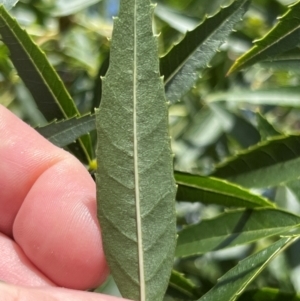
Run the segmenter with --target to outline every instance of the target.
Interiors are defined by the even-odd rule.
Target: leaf
[[[211,103],[209,102],[223,101],[245,103],[249,103],[255,105],[272,105],[288,107],[300,107],[300,87],[279,87],[281,88],[267,89],[249,90],[243,89],[234,91],[226,92],[220,92],[212,93],[206,96],[205,101]]]
[[[293,49],[285,52],[273,58],[268,59],[260,62],[259,65],[263,68],[270,68],[273,70],[281,70],[291,72],[299,73],[300,61],[300,57],[299,48],[297,47]]]
[[[148,0],[129,0],[121,2],[119,18],[115,18],[110,57],[110,64],[107,74],[103,79],[101,106],[96,115],[96,121],[98,138],[97,155],[98,166],[97,173],[97,196],[100,222],[103,235],[104,249],[111,271],[123,297],[139,301],[158,301],[162,299],[168,284],[173,262],[176,240],[175,194],[176,188],[173,176],[172,160],[168,130],[168,109],[164,94],[163,80],[159,76],[159,67],[157,39],[152,32],[152,18],[154,7]]]
[[[197,19],[185,16],[179,13],[160,3],[156,7],[155,11],[155,15],[167,23],[173,28],[182,33],[186,33],[187,30],[192,30],[197,26],[199,22]]]
[[[62,147],[66,146],[85,134],[95,129],[95,115],[84,115],[86,116],[77,117],[57,122],[51,123],[43,127],[34,129],[47,139],[58,147]]]
[[[176,198],[178,201],[199,202],[206,204],[217,204],[232,207],[244,207],[248,208],[261,207],[274,207],[274,204],[268,200],[245,189],[232,183],[218,179],[209,177],[205,177],[176,171],[175,174],[176,183],[178,184],[178,189]]]
[[[173,288],[173,289],[177,291],[177,295],[178,297],[178,292],[184,295],[190,299],[194,299],[198,297],[199,295],[199,288],[190,280],[184,277],[184,275],[175,270],[172,270],[169,286]]]
[[[175,255],[178,257],[184,257],[203,254],[209,252],[231,247],[239,245],[251,243],[260,239],[284,233],[300,225],[300,217],[287,212],[275,209],[268,209],[261,208],[257,209],[232,211],[221,214],[214,218],[201,221],[199,224],[188,226],[179,232],[177,246]]]
[[[259,130],[261,136],[261,140],[267,140],[272,137],[276,136],[280,136],[283,134],[279,132],[278,132],[261,113],[257,112],[256,115],[257,126]]]
[[[56,17],[61,17],[66,16],[77,13],[77,12],[101,1],[102,0],[76,0],[68,1],[62,0],[58,0],[54,2],[54,7],[53,7],[47,11],[51,16]]]
[[[252,255],[241,261],[233,268],[220,278],[215,286],[207,293],[197,301],[214,301],[218,300],[227,301],[234,301],[243,291],[247,286],[266,266],[270,261],[285,249],[289,245],[297,239],[290,238],[282,238],[265,249],[253,255]]]
[[[277,289],[271,288],[260,288],[262,289],[257,289],[246,291],[238,298],[238,301],[247,301],[251,300],[256,301],[282,301],[280,300],[289,301],[300,301],[300,294],[283,292]]]
[[[276,57],[278,55],[297,46],[300,41],[300,24],[299,20],[300,10],[300,0],[294,4],[289,6],[288,10],[283,16],[279,18],[279,22],[262,38],[255,41],[255,45],[238,59],[236,61],[230,69],[228,74],[235,72],[244,68],[252,65],[260,61]]]
[[[31,93],[39,109],[48,121],[59,119],[74,117],[79,115],[76,105],[67,91],[58,75],[47,59],[45,55],[38,46],[34,43],[30,37],[6,11],[4,7],[0,5],[0,30],[1,38],[8,48],[10,52],[11,59],[20,76]],[[86,150],[91,149],[91,143],[89,139],[85,144],[79,141],[79,143],[85,153],[89,161],[93,155]]]
[[[214,177],[224,178],[230,181],[246,187],[259,188],[274,186],[297,178],[300,176],[300,172],[298,167],[300,163],[300,136],[277,137],[260,143],[244,151],[238,153],[224,162],[216,166],[216,170],[210,175]]]
[[[164,75],[166,93],[167,99],[171,102],[177,101],[187,92],[191,89],[199,77],[199,72],[207,67],[210,61],[232,31],[235,24],[240,21],[247,9],[250,2],[247,0],[236,0],[230,5],[221,9],[217,14],[211,17],[207,17],[197,28],[187,33],[181,42],[174,46],[169,53],[160,59],[160,70],[162,75]]]
[[[0,0],[0,6],[3,5],[7,11],[8,10],[9,10],[14,7],[19,0]]]

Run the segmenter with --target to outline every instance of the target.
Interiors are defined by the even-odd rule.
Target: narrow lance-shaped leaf
[[[160,66],[161,74],[164,75],[167,99],[172,102],[178,101],[183,95],[191,89],[199,77],[199,72],[206,68],[220,46],[224,43],[238,21],[240,21],[245,12],[246,12],[250,2],[249,0],[236,0],[230,6],[221,9],[217,14],[204,20],[196,29],[187,33],[182,41],[173,47],[173,49],[165,56],[160,59]]]
[[[0,6],[0,32],[1,38],[8,48],[10,52],[11,59],[20,76],[32,95],[39,109],[48,121],[59,119],[74,117],[80,115],[75,104],[58,75],[47,59],[45,55],[38,46],[34,43],[30,37],[9,14],[1,4]],[[88,160],[91,159],[92,153],[88,150],[92,149],[90,140],[85,138],[85,142],[79,141],[79,143]]]
[[[244,151],[240,152],[223,163],[216,166],[216,170],[211,175],[215,177],[225,178],[230,181],[246,187],[261,188],[277,185],[298,178],[300,175],[299,167],[300,161],[300,136],[296,136],[280,137],[276,137],[260,143]]]
[[[260,289],[255,289],[247,291],[244,292],[238,299],[238,301],[251,301],[249,300],[258,301],[300,301],[300,295],[299,293],[280,291],[282,290],[271,288],[262,288]]]
[[[297,86],[292,86],[290,87],[282,87],[271,89],[259,89],[255,90],[243,89],[235,90],[227,92],[220,92],[212,93],[206,96],[205,101],[207,102],[226,101],[231,102],[248,103],[256,105],[272,105],[288,107],[300,107],[300,88]]]
[[[265,198],[253,193],[246,189],[232,183],[215,178],[195,175],[177,171],[175,173],[176,182],[178,185],[178,189],[176,198],[178,201],[199,202],[206,204],[216,204],[231,207],[244,207],[248,208],[261,207],[274,207],[274,204]]]
[[[284,52],[297,46],[300,42],[300,24],[299,20],[300,10],[300,1],[297,1],[296,3],[290,6],[288,11],[280,18],[278,23],[262,38],[256,41],[255,40],[255,45],[238,59],[236,61],[231,68],[228,73],[231,73],[252,65],[258,62],[263,60],[272,58]]]
[[[51,123],[43,127],[34,128],[35,130],[45,137],[48,140],[54,144],[60,147],[64,147],[73,142],[78,138],[91,131],[95,129],[95,115],[86,115],[84,116],[71,118],[66,120],[64,120],[57,122]]]
[[[97,174],[97,194],[99,218],[103,234],[104,250],[114,278],[123,296],[138,301],[158,301],[163,299],[171,272],[176,241],[175,195],[176,188],[173,176],[172,160],[168,130],[168,112],[164,92],[163,81],[159,74],[159,65],[157,39],[152,32],[152,20],[154,7],[149,0],[123,0],[120,4],[120,15],[114,21],[109,70],[103,80],[102,98],[100,108],[96,113],[98,141],[97,152],[98,165]]]
[[[217,284],[207,293],[197,301],[214,301],[218,300],[227,301],[234,301],[243,291],[247,286],[266,266],[270,261],[280,253],[289,245],[297,239],[293,238],[283,238],[268,247],[257,253],[248,257],[240,262],[238,264],[219,279]]]
[[[239,245],[251,243],[260,239],[284,233],[289,231],[300,225],[300,217],[284,211],[275,209],[268,209],[258,208],[260,209],[237,210],[224,213],[214,218],[201,221],[200,223],[188,226],[179,232],[179,234],[176,251],[176,256],[181,257],[204,254],[205,253]],[[291,232],[290,236],[294,236]]]

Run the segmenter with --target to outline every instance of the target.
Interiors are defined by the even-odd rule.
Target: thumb
[[[100,294],[74,290],[62,288],[52,287],[39,288],[17,286],[4,283],[0,281],[0,292],[1,300],[10,301],[38,301],[42,300],[55,301],[123,301],[130,300]]]

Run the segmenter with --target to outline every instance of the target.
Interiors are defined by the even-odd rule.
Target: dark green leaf
[[[179,271],[172,270],[169,285],[171,287],[178,292],[179,292],[189,298],[192,299],[199,297],[199,288],[190,280],[186,278],[185,278],[183,274],[178,272]]]
[[[260,143],[244,151],[240,152],[235,156],[229,159],[223,163],[216,166],[216,170],[211,175],[215,177],[225,178],[232,182],[237,183],[243,186],[248,187],[262,188],[276,185],[298,178],[300,174],[299,166],[300,162],[300,136],[291,136],[287,137],[277,137]]]
[[[173,47],[173,49],[165,56],[160,59],[160,73],[164,75],[166,92],[167,99],[172,102],[179,100],[183,95],[191,89],[199,77],[199,72],[207,67],[210,61],[220,47],[226,40],[229,35],[232,31],[236,23],[241,20],[248,7],[250,2],[247,0],[236,0],[229,6],[221,9],[217,14],[204,20],[196,29],[187,33],[182,41]]]
[[[38,132],[51,142],[56,145],[60,147],[66,146],[85,134],[95,129],[95,115],[85,115],[87,116],[76,117],[69,119],[57,122],[51,123],[46,126],[38,128],[35,128]]]
[[[239,58],[233,65],[229,71],[231,73],[252,65],[258,62],[263,60],[272,58],[288,50],[293,48],[300,43],[300,24],[299,20],[300,10],[300,0],[294,4],[290,6],[288,11],[280,18],[278,23],[262,38],[256,41],[254,46],[248,51]]]
[[[263,288],[259,289],[246,291],[236,300],[241,301],[290,301],[300,301],[300,294],[284,292],[277,289],[271,288]]]
[[[30,37],[6,11],[3,6],[0,6],[0,33],[3,41],[9,49],[11,58],[20,76],[30,91],[39,109],[48,121],[57,119],[70,118],[79,115],[76,105],[67,91],[58,75],[48,61],[45,55],[38,46],[34,43]],[[89,139],[85,145],[80,140],[79,143],[88,159],[91,159],[93,153],[86,151],[91,149],[91,143]]]
[[[229,207],[244,207],[248,208],[261,207],[274,207],[274,204],[266,199],[232,183],[218,179],[209,177],[206,177],[175,171],[175,178],[178,185],[177,197],[175,198],[179,201],[200,202],[207,204],[217,204]]]
[[[279,132],[278,132],[261,113],[257,112],[256,114],[257,126],[261,136],[261,140],[267,140],[272,137],[276,136],[280,136],[283,134]]]
[[[300,217],[287,212],[275,209],[259,209],[230,211],[220,215],[212,219],[204,220],[197,224],[188,226],[181,231],[179,233],[176,251],[176,256],[181,257],[191,256],[197,254],[202,254],[238,245],[247,244],[258,240],[264,238],[280,234],[299,226],[300,222]]]
[[[269,262],[286,248],[290,244],[295,241],[295,239],[289,238],[283,238],[268,247],[257,253],[248,257],[237,264],[237,266],[232,269],[220,278],[215,286],[207,293],[197,301],[214,301],[218,300],[227,301],[235,301],[247,286],[266,266]]]

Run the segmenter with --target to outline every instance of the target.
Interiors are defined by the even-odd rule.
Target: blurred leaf
[[[282,70],[290,72],[292,71],[298,73],[299,73],[300,65],[300,52],[298,46],[297,48],[287,51],[273,58],[265,60],[260,62],[259,65],[264,68],[270,68],[273,70]]]
[[[262,38],[255,41],[255,45],[238,59],[236,61],[228,72],[229,74],[237,71],[263,60],[268,59],[275,57],[281,53],[288,50],[293,48],[300,43],[300,24],[299,20],[300,10],[300,0],[294,4],[290,6],[288,11],[281,17],[279,18],[279,22]]]
[[[199,72],[208,66],[208,64],[219,48],[226,40],[229,35],[232,31],[235,24],[240,21],[243,15],[246,11],[250,2],[247,0],[236,0],[230,6],[221,9],[217,14],[204,20],[196,29],[187,33],[181,42],[174,46],[169,53],[160,59],[160,73],[164,76],[166,93],[167,99],[172,102],[179,100],[183,95],[191,89],[199,77]]]
[[[300,107],[300,87],[279,87],[281,88],[254,90],[232,90],[228,92],[220,92],[212,93],[206,96],[205,101],[207,102],[224,101],[233,102],[250,103],[256,105],[272,105],[283,106]]]
[[[265,249],[253,255],[252,255],[241,261],[233,268],[225,274],[220,278],[215,286],[207,293],[197,301],[214,301],[218,300],[227,301],[232,301],[236,300],[243,291],[254,278],[259,275],[269,262],[280,253],[289,245],[297,239],[290,238],[282,238]]]
[[[54,6],[50,9],[48,11],[49,14],[54,17],[61,17],[71,15],[77,13],[77,12],[86,8],[101,1],[102,0],[74,0],[70,1],[62,0],[57,0],[54,2]]]
[[[287,212],[275,209],[269,209],[262,208],[258,209],[230,211],[219,215],[215,218],[201,221],[199,224],[188,226],[179,232],[175,256],[182,257],[204,254],[208,252],[214,251],[239,245],[251,243],[260,239],[280,234],[299,226],[300,222],[300,217]]]
[[[261,136],[261,140],[267,140],[272,137],[282,135],[282,133],[278,132],[273,126],[273,125],[268,122],[268,121],[261,113],[257,112],[256,115],[257,126]]]
[[[298,178],[300,175],[300,171],[298,167],[300,163],[300,136],[289,136],[287,137],[278,137],[265,141],[238,153],[224,162],[216,166],[216,170],[211,175],[215,177],[225,178],[233,182],[246,187],[259,188],[267,187],[276,185]]]
[[[8,10],[9,10],[16,5],[16,3],[20,0],[0,0],[0,5],[3,5],[7,11]]]
[[[262,289],[258,289],[246,291],[236,300],[240,301],[300,301],[300,294],[284,292],[277,289],[271,288],[260,288]]]
[[[184,277],[184,275],[175,270],[172,270],[169,285],[171,287],[182,294],[191,299],[195,299],[195,298],[199,297],[199,288],[190,280]]]
[[[289,181],[283,184],[288,187],[295,196],[297,199],[299,203],[300,201],[300,178],[298,178],[292,181]]]
[[[177,12],[162,4],[158,4],[156,7],[155,12],[156,16],[157,16],[162,20],[169,24],[172,27],[178,31],[182,33],[184,33],[188,30],[190,31],[194,29],[198,24],[199,22],[197,19],[185,16]]]
[[[205,204],[217,204],[229,207],[244,207],[248,208],[261,207],[272,207],[276,206],[272,202],[241,187],[223,180],[209,177],[204,177],[176,171],[175,174],[175,179],[178,186],[177,195],[176,197],[177,201],[197,202],[201,202]]]
[[[43,127],[34,129],[38,132],[51,142],[56,145],[60,147],[66,146],[85,134],[95,129],[95,115],[84,115],[86,116],[77,117],[57,122],[51,123]]]
[[[74,117],[79,115],[76,105],[65,88],[61,80],[47,59],[45,55],[38,46],[34,43],[30,37],[6,11],[1,5],[0,8],[0,33],[3,41],[9,49],[10,53],[11,59],[20,76],[31,93],[39,109],[48,121],[58,119]],[[91,144],[89,138],[86,144],[79,142],[88,160],[94,155],[87,151],[91,149]]]

